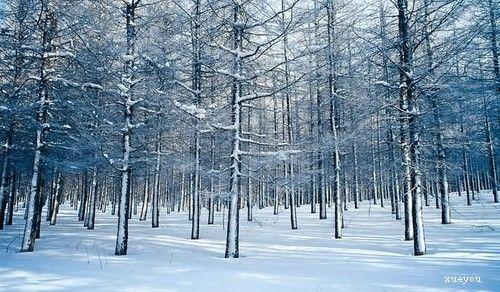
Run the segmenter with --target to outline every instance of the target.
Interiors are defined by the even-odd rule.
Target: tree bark
[[[151,207],[152,211],[151,210],[152,216],[152,228],[159,228],[159,206],[160,184],[160,179],[161,157],[161,147],[160,143],[161,137],[161,131],[159,131],[157,135],[156,150],[156,160],[154,174],[154,183],[152,193]]]
[[[342,214],[343,212],[341,204],[340,162],[340,158],[338,142],[338,127],[337,122],[336,91],[335,80],[336,76],[335,55],[333,44],[334,40],[334,32],[335,20],[333,3],[329,1],[327,6],[328,20],[328,82],[330,109],[330,129],[332,133],[333,141],[333,169],[334,173],[333,184],[333,197],[335,212],[334,210],[335,222],[335,238],[342,238]]]
[[[0,184],[0,230],[3,230],[5,214],[6,205],[8,200],[7,193],[9,186],[9,184],[12,179],[11,176],[9,179],[10,169],[10,160],[9,156],[10,152],[10,148],[12,147],[12,133],[13,129],[11,127],[7,134],[5,143],[4,158],[1,175]]]
[[[285,91],[286,113],[286,127],[287,131],[286,136],[286,141],[290,149],[294,143],[293,130],[291,116],[291,99],[289,77],[290,79],[289,72],[288,47],[288,38],[287,31],[284,25],[286,21],[285,17],[285,13],[282,13],[283,31],[283,47],[285,83]],[[286,188],[286,195],[288,198],[288,205],[290,210],[291,228],[292,230],[297,229],[297,220],[295,196],[295,189],[293,179],[294,174],[293,155],[290,156],[285,166],[286,169],[285,174],[288,178],[288,182]],[[282,11],[285,11],[285,1],[283,0],[281,2]]]
[[[125,84],[121,84],[126,88],[120,93],[124,98],[124,107],[123,112],[125,123],[122,135],[122,151],[123,155],[121,163],[121,190],[119,200],[117,237],[115,251],[115,255],[126,255],[128,244],[128,223],[130,212],[131,186],[130,180],[131,178],[131,151],[132,153],[131,143],[133,123],[132,124],[133,114],[133,107],[138,101],[134,100],[135,70],[134,66],[136,36],[135,23],[136,18],[135,13],[140,0],[129,0],[126,5],[125,18],[126,16],[126,38],[127,42],[126,46],[127,56],[129,56],[125,62],[124,66],[125,76]]]
[[[149,179],[149,175],[147,172],[144,181],[144,194],[141,208],[140,221],[145,221],[147,218],[147,212],[150,199]]]
[[[192,209],[193,214],[191,239],[199,239],[200,219],[200,180],[201,182],[200,173],[200,154],[201,150],[200,143],[201,136],[200,131],[201,126],[197,118],[195,125],[194,152],[194,173]],[[200,32],[200,0],[195,0],[194,14],[193,47],[193,74],[192,89],[194,93],[193,97],[196,105],[199,106],[201,99],[201,81],[202,77],[201,66],[201,61]]]
[[[37,233],[37,221],[41,211],[40,189],[39,183],[41,179],[42,163],[42,152],[44,148],[44,136],[50,126],[47,122],[48,115],[47,113],[50,102],[48,84],[47,70],[49,65],[47,58],[42,57],[39,69],[38,97],[39,105],[37,113],[37,124],[33,167],[30,192],[28,197],[26,222],[24,232],[21,252],[30,252],[34,250],[35,241]],[[57,22],[50,8],[47,0],[42,7],[43,26],[42,29],[42,42],[41,46],[44,53],[50,53],[53,49],[52,42],[55,37]]]
[[[498,194],[497,175],[495,155],[492,138],[490,123],[486,109],[486,102],[485,100],[484,111],[484,116],[485,120],[484,125],[486,141],[487,151],[488,155],[489,171],[489,181],[491,185],[494,204],[499,202]]]
[[[414,232],[413,228],[412,197],[412,184],[411,161],[410,146],[408,134],[409,123],[408,106],[408,83],[411,83],[407,76],[408,72],[407,55],[411,48],[409,47],[408,36],[407,4],[407,0],[398,0],[397,4],[398,10],[398,18],[400,45],[400,61],[401,65],[400,72],[400,112],[400,138],[403,155],[402,164],[403,162],[404,176],[404,197],[405,231],[405,240],[412,240]]]
[[[89,204],[90,205],[89,210],[87,226],[88,231],[89,230],[93,230],[95,225],[95,218],[96,206],[98,187],[98,181],[97,183],[98,176],[98,172],[97,167],[94,167],[92,177],[92,181],[90,193]]]
[[[9,206],[7,214],[6,221],[5,225],[12,225],[13,221],[13,217],[14,211],[15,210],[14,206],[15,204],[17,208],[17,200],[18,202],[17,194],[18,180],[18,176],[17,171],[13,168],[11,172],[11,187],[9,199]]]
[[[401,86],[403,101],[406,101],[407,107],[405,114],[405,119],[407,119],[407,128],[409,139],[409,144],[405,149],[405,162],[409,164],[410,169],[409,176],[409,188],[407,192],[411,194],[412,208],[411,210],[413,222],[414,256],[424,255],[426,252],[422,210],[422,192],[419,156],[419,130],[417,127],[417,121],[419,113],[414,92],[413,67],[413,45],[410,39],[410,31],[407,0],[397,0],[399,32],[401,55],[401,60],[400,73],[404,86]]]
[[[62,183],[62,179],[61,174],[60,172],[56,172],[54,177],[55,183],[55,187],[53,191],[53,196],[52,206],[50,209],[50,215],[51,213],[50,220],[50,225],[55,225],[57,221],[57,217],[59,209],[61,199]],[[49,193],[49,196],[52,196],[52,194]]]
[[[242,82],[238,78],[232,77],[231,102],[231,119],[232,123],[231,152],[230,178],[229,193],[226,247],[225,258],[239,258],[239,209],[241,197],[241,152],[240,148],[241,132],[241,108]],[[243,12],[240,2],[236,1],[233,4],[232,30],[233,38],[233,50],[241,52],[243,43],[243,26],[240,22],[240,16]],[[242,64],[242,60],[240,54],[233,54],[233,73],[238,76],[242,76],[243,71]]]

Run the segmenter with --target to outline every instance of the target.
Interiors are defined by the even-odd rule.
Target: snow
[[[59,77],[54,77],[49,79],[49,81],[55,82],[59,82],[63,83],[64,86],[70,86],[77,87],[81,86],[77,83],[67,79]]]
[[[391,86],[388,82],[380,80],[377,81],[376,82],[375,80],[374,85],[380,85],[386,87],[391,87]]]
[[[128,256],[114,256],[117,218],[97,211],[95,230],[86,230],[77,219],[77,211],[71,209],[68,204],[62,205],[57,226],[50,226],[43,220],[42,238],[37,240],[34,253],[19,253],[24,222],[22,208],[15,215],[14,226],[7,226],[0,234],[0,290],[37,290],[106,291],[115,290],[138,291],[317,291],[447,291],[467,290],[500,291],[500,205],[491,203],[491,194],[482,194],[479,201],[474,201],[472,206],[465,206],[465,197],[451,194],[453,225],[440,225],[440,210],[425,206],[424,215],[428,255],[417,257],[411,255],[413,242],[404,242],[404,222],[391,219],[390,208],[381,208],[364,201],[358,211],[352,208],[346,212],[344,238],[339,240],[333,238],[333,209],[328,210],[329,219],[317,220],[318,214],[310,214],[308,205],[298,208],[298,230],[290,230],[289,211],[281,209],[279,215],[272,215],[272,208],[254,209],[254,222],[247,222],[244,209],[240,211],[240,259],[224,259],[226,233],[222,224],[222,213],[216,213],[215,225],[206,225],[207,212],[203,209],[199,240],[190,240],[191,225],[186,213],[167,213],[161,210],[160,227],[152,230],[150,220],[140,222],[137,215],[130,219]],[[462,277],[480,277],[481,283],[466,280]]]
[[[136,56],[128,54],[124,54],[126,55],[123,55],[123,58],[124,62],[129,62],[134,60]]]
[[[106,119],[103,119],[103,121],[109,125],[111,125],[111,126],[115,124],[113,122]]]
[[[101,85],[93,83],[83,83],[81,87],[82,87],[82,89],[88,88],[99,89],[97,90],[101,90],[104,88]]]
[[[146,125],[144,124],[146,123],[141,122],[139,123],[134,124],[130,123],[126,126],[128,127],[123,130],[131,129],[135,129],[139,128]]]
[[[281,151],[262,152],[255,153],[257,154],[255,155],[264,156],[274,156],[279,160],[283,161],[287,160],[290,155],[302,153],[301,152],[300,150],[283,150]]]
[[[129,88],[126,86],[120,83],[116,84],[116,85],[121,92],[126,93],[129,91]]]
[[[190,105],[181,103],[174,100],[173,99],[173,104],[178,108],[183,111],[189,114],[194,116],[199,119],[203,119],[206,118],[206,111],[205,109],[196,107],[196,105]]]
[[[132,79],[132,76],[130,76],[126,78],[122,78],[122,82],[123,82],[132,86],[138,83],[144,79],[144,78],[140,77],[142,78]]]
[[[49,58],[66,57],[74,57],[74,54],[70,52],[47,52],[42,56],[45,58]]]
[[[126,102],[127,105],[131,107],[135,106],[138,103],[142,102],[145,99],[141,98],[136,98],[138,99],[133,100],[129,97]]]

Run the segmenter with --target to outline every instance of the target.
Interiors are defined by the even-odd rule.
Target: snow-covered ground
[[[107,214],[97,213],[95,230],[86,230],[77,219],[76,212],[63,205],[56,227],[43,222],[42,238],[36,241],[36,251],[32,253],[18,253],[24,222],[21,209],[16,215],[14,225],[0,232],[0,290],[11,291],[22,290],[153,291],[335,291],[351,290],[368,291],[405,290],[409,291],[478,290],[500,291],[500,204],[492,204],[490,195],[483,194],[472,206],[464,206],[465,198],[452,194],[453,224],[446,226],[440,224],[440,211],[432,207],[425,207],[425,227],[429,254],[421,257],[412,256],[412,242],[405,242],[403,236],[404,222],[391,219],[390,208],[383,209],[364,201],[360,210],[350,209],[346,214],[344,238],[338,241],[332,238],[333,228],[332,209],[327,220],[317,220],[317,214],[310,214],[308,205],[298,208],[299,229],[292,231],[289,227],[289,213],[285,210],[275,217],[270,208],[254,211],[255,220],[247,223],[245,213],[241,213],[240,242],[241,259],[224,259],[225,232],[222,223],[222,213],[217,214],[215,225],[201,225],[201,240],[190,240],[190,224],[185,213],[161,214],[160,227],[152,230],[150,220],[140,223],[136,217],[131,220],[128,256],[114,256],[116,218]],[[445,276],[480,277],[481,283],[447,283]],[[202,213],[202,222],[206,222],[206,213]]]

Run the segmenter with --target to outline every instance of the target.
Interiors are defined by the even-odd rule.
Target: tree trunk
[[[191,239],[199,239],[200,219],[200,156],[201,149],[200,142],[201,137],[200,132],[200,128],[201,126],[197,118],[195,125],[194,152],[194,174],[192,208],[192,226]],[[193,96],[195,104],[199,106],[201,99],[201,83],[202,79],[201,64],[201,49],[199,36],[201,23],[200,22],[200,0],[195,0],[194,15],[194,20],[193,27],[194,27],[192,40],[193,46],[193,72],[192,89],[194,93]]]
[[[15,169],[12,169],[11,176],[11,187],[9,199],[9,206],[7,214],[6,223],[4,224],[8,225],[12,225],[13,221],[14,207],[15,204],[17,208],[17,188],[18,184],[17,179],[18,175]]]
[[[252,176],[250,167],[247,167],[248,171],[247,176],[247,181],[246,185],[247,187],[246,191],[247,195],[246,194],[247,217],[247,221],[252,221],[253,217],[253,210],[252,189],[252,185],[251,176]],[[251,133],[252,129],[251,124],[251,112],[252,112],[251,108],[249,108],[247,114],[246,132]],[[247,151],[251,153],[251,143],[249,142],[247,146]]]
[[[194,168],[195,168],[193,177],[194,181],[192,181],[193,186],[193,190],[192,194],[193,196],[192,201],[192,228],[191,239],[199,239],[199,232],[200,210],[200,167],[200,138],[198,130],[196,130],[195,145],[195,163]]]
[[[147,212],[150,199],[149,180],[149,176],[147,173],[144,180],[144,194],[142,203],[141,208],[140,221],[145,221],[147,217]]]
[[[411,193],[412,207],[411,211],[413,222],[414,256],[425,255],[426,251],[423,223],[422,208],[422,194],[421,177],[419,161],[419,130],[417,127],[418,108],[415,98],[414,91],[413,68],[413,45],[410,39],[410,27],[408,21],[409,17],[407,9],[407,0],[397,0],[400,45],[401,53],[401,60],[400,73],[404,86],[401,86],[402,96],[403,102],[406,102],[407,108],[405,112],[405,120],[407,120],[407,129],[404,129],[408,132],[409,140],[409,145],[405,147],[405,161],[410,169],[409,176],[408,193]]]
[[[28,198],[28,203],[26,215],[26,221],[22,243],[21,252],[30,252],[34,250],[35,241],[37,233],[37,221],[41,214],[39,214],[41,202],[39,193],[42,167],[42,153],[44,146],[44,135],[50,126],[47,122],[48,113],[47,112],[50,101],[48,87],[48,76],[46,75],[49,64],[47,58],[42,57],[39,69],[40,77],[38,87],[38,96],[39,106],[37,114],[37,125],[34,156],[32,176],[31,183],[31,187]],[[52,43],[56,32],[57,22],[53,14],[50,10],[48,0],[42,8],[42,15],[43,19],[42,30],[42,48],[44,52],[48,54],[53,50]]]
[[[434,122],[436,129],[436,133],[437,165],[436,165],[438,177],[438,189],[441,202],[441,218],[442,224],[447,224],[451,223],[450,218],[450,210],[449,201],[446,159],[446,152],[443,141],[442,116],[441,110],[443,106],[439,98],[438,88],[435,87],[436,79],[434,67],[434,60],[430,37],[431,33],[428,23],[429,11],[429,5],[428,0],[424,0],[424,25],[427,64],[429,80],[431,83],[429,86],[428,99],[429,97],[434,118]],[[436,191],[436,204],[438,201],[438,196]],[[439,207],[438,203],[436,206]]]
[[[319,55],[315,53],[315,87],[316,103],[315,107],[316,119],[316,145],[317,147],[315,152],[316,156],[317,186],[317,190],[319,209],[319,219],[326,219],[327,215],[326,208],[327,208],[326,193],[324,187],[324,181],[323,150],[323,143],[324,135],[322,119],[322,108],[321,83],[321,60]],[[320,36],[319,27],[320,15],[315,14],[314,20],[315,40],[314,42],[316,46],[320,46]],[[314,2],[315,11],[319,10],[318,4]]]
[[[115,251],[115,255],[126,255],[128,243],[128,223],[130,212],[131,186],[130,180],[131,178],[131,151],[132,153],[131,143],[133,123],[132,124],[133,112],[133,106],[139,101],[134,99],[133,91],[135,83],[135,64],[134,60],[135,56],[135,44],[136,40],[135,19],[135,12],[140,0],[131,0],[127,2],[125,14],[126,22],[127,56],[131,56],[125,62],[124,66],[125,72],[125,81],[130,81],[122,84],[125,89],[120,93],[124,98],[124,110],[123,112],[125,123],[122,136],[122,151],[123,155],[121,163],[121,190],[119,200],[117,237]]]
[[[277,215],[279,211],[279,206],[278,185],[277,181],[278,177],[278,166],[274,166],[274,170],[273,179],[274,177],[273,186],[273,215]],[[278,128],[277,99],[275,96],[273,99],[273,112],[274,138],[277,142],[278,138]],[[277,151],[277,147],[275,147],[276,152]]]
[[[232,77],[231,112],[232,130],[231,145],[232,151],[231,155],[230,176],[227,229],[226,245],[225,258],[239,258],[239,209],[241,197],[241,157],[240,153],[241,127],[241,110],[242,82],[238,78]],[[235,1],[233,4],[233,20],[232,24],[233,44],[234,51],[242,51],[243,37],[243,27],[240,23],[240,16],[243,12],[240,2]],[[243,76],[242,60],[240,54],[233,54],[233,73],[238,76]]]
[[[92,181],[90,193],[89,204],[90,205],[89,210],[87,226],[88,231],[89,230],[93,230],[95,225],[95,217],[96,205],[97,197],[98,185],[97,181],[98,173],[97,167],[94,167],[92,177]]]
[[[54,200],[54,193],[56,189],[57,179],[58,175],[57,168],[55,168],[53,174],[53,176],[50,189],[47,200],[47,208],[46,221],[50,222],[51,220],[53,210]]]
[[[152,192],[152,200],[151,204],[152,214],[152,228],[159,228],[159,206],[160,184],[160,178],[161,156],[161,148],[160,141],[162,133],[158,131],[158,135],[156,145],[156,154],[157,152],[154,174],[154,184]]]
[[[335,56],[333,44],[334,40],[334,30],[335,20],[333,3],[329,1],[327,6],[328,20],[328,83],[330,107],[330,128],[333,138],[333,169],[334,173],[333,182],[333,196],[335,212],[335,238],[342,238],[342,211],[341,201],[340,168],[340,156],[338,142],[337,116],[336,97],[336,88],[335,84],[336,80]]]
[[[55,182],[55,188],[53,192],[53,199],[52,206],[50,209],[51,213],[50,220],[50,225],[54,225],[56,224],[59,207],[61,199],[62,182],[61,173],[57,171],[54,178]],[[51,195],[50,192],[49,195]]]
[[[404,172],[404,197],[405,231],[405,240],[412,240],[414,232],[413,227],[412,198],[412,183],[411,164],[410,147],[408,133],[409,122],[408,109],[408,92],[407,87],[408,85],[406,57],[404,51],[408,51],[410,50],[407,38],[408,38],[408,26],[406,13],[407,5],[407,0],[397,0],[399,16],[398,16],[400,37],[400,60],[401,64],[400,75],[400,82],[402,86],[400,86],[400,120],[401,124],[400,129],[400,137],[403,156],[402,160]]]
[[[354,179],[353,186],[354,184],[353,196],[355,209],[359,209],[359,191],[360,193],[359,186],[358,167],[357,146],[355,142],[352,147],[353,155],[353,181]]]
[[[500,71],[499,56],[497,42],[497,26],[496,28],[497,17],[495,14],[495,6],[493,0],[488,0],[488,7],[490,26],[490,33],[491,49],[493,60],[493,69],[495,77],[495,83],[497,93],[497,97],[500,93]]]
[[[10,169],[10,161],[9,157],[11,145],[12,137],[12,133],[13,129],[11,128],[7,134],[5,145],[4,159],[2,169],[0,183],[0,230],[3,230],[5,214],[6,205],[8,200],[7,193],[9,186],[9,182],[14,178],[10,177],[9,179]]]
[[[87,205],[88,189],[87,173],[85,170],[82,175],[81,195],[78,219],[79,221],[83,221],[85,218]]]
[[[473,191],[470,184],[469,169],[467,150],[467,145],[464,143],[462,146],[463,169],[464,179],[464,186],[466,194],[467,205],[471,206],[471,190],[473,193]],[[461,130],[462,140],[466,139],[465,138],[465,135],[463,121],[461,125]]]
[[[215,170],[215,154],[214,143],[215,138],[213,134],[212,133],[210,140],[210,161],[212,173],[211,172],[210,183],[210,195],[208,203],[208,224],[214,224],[215,202],[214,204],[215,186],[214,176]]]
[[[289,77],[290,79],[289,72],[288,47],[288,38],[287,31],[285,27],[286,18],[285,17],[285,13],[282,13],[283,30],[283,47],[285,83],[285,91],[286,113],[286,127],[287,131],[286,136],[286,141],[289,147],[292,148],[294,142],[292,121],[291,118],[291,99]],[[293,179],[294,174],[293,155],[290,156],[285,166],[286,170],[285,175],[288,179],[286,190],[286,195],[288,198],[288,205],[290,210],[291,228],[292,230],[297,229],[297,220],[295,196],[295,191]],[[281,3],[282,7],[282,11],[285,11],[285,2],[282,0]]]
[[[489,169],[490,184],[491,184],[493,199],[494,203],[498,203],[499,201],[498,195],[497,176],[496,163],[491,131],[489,119],[486,110],[486,102],[485,100],[484,110],[485,124],[484,124],[486,140],[487,151],[488,155]]]

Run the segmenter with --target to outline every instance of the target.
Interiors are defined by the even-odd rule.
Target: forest
[[[498,155],[500,136],[500,70],[497,28],[500,5],[499,0],[0,0],[0,289],[50,289],[152,290],[166,288],[155,282],[162,272],[137,287],[94,282],[108,264],[111,279],[128,270],[112,270],[121,265],[134,266],[147,276],[148,264],[170,271],[172,284],[176,275],[172,270],[179,256],[192,272],[175,272],[189,286],[170,284],[173,291],[235,291],[216,282],[196,287],[196,268],[230,273],[239,270],[246,279],[231,278],[236,291],[332,291],[366,290],[363,273],[375,278],[381,273],[387,283],[408,272],[393,272],[390,266],[410,261],[419,275],[406,286],[375,286],[381,290],[414,290],[446,287],[452,276],[465,276],[457,288],[494,290],[500,287],[500,221]],[[268,276],[272,272],[298,273],[302,257],[322,255],[328,266],[322,271],[303,262],[302,280]],[[336,260],[349,267],[375,250],[380,267],[356,273],[356,268],[335,266]],[[54,285],[36,273],[52,265],[67,269]],[[446,267],[436,266],[440,258],[458,266],[465,256],[470,261],[462,269],[446,274]],[[422,286],[435,269],[441,272],[430,286]],[[355,286],[335,286],[332,281],[346,281]],[[89,278],[78,286],[69,279]],[[484,266],[475,271],[473,263]]]

